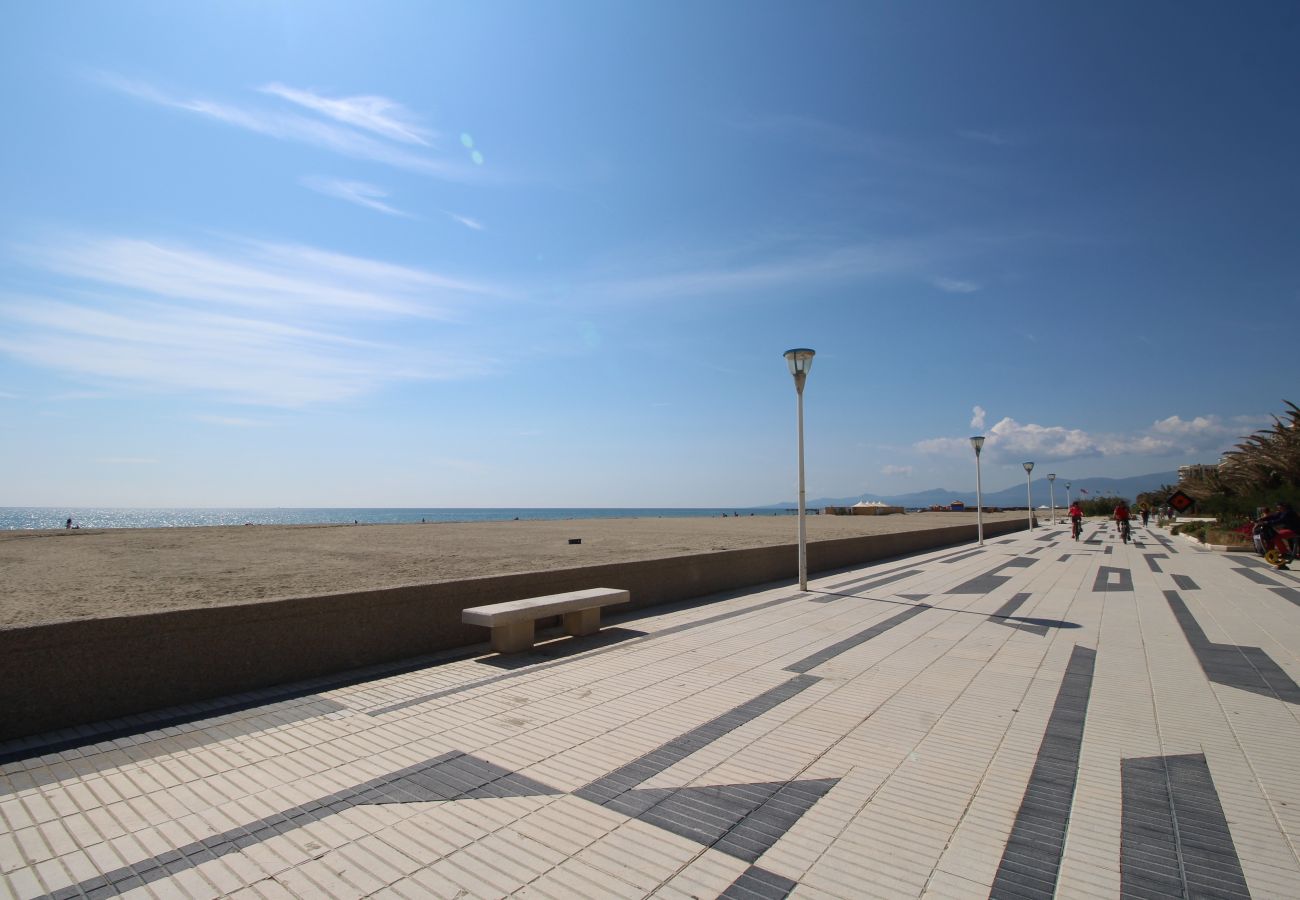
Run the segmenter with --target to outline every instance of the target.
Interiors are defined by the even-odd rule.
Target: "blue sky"
[[[343,3],[249,2],[15,4],[0,35],[0,86],[6,123],[0,163],[0,462],[7,475],[0,505],[513,506],[744,506],[795,496],[795,394],[781,352],[800,345],[818,351],[805,396],[809,496],[968,488],[975,477],[967,435],[987,433],[983,483],[991,490],[1018,483],[1023,458],[1064,477],[1130,476],[1213,459],[1295,397],[1300,131],[1300,6],[1283,3]]]

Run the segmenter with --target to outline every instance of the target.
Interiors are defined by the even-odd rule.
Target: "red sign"
[[[1168,499],[1168,505],[1178,512],[1183,513],[1187,511],[1190,507],[1194,505],[1194,501],[1180,490],[1174,492]]]

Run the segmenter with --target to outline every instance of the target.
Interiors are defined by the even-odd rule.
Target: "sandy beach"
[[[645,518],[384,525],[272,526],[0,532],[0,628],[63,620],[105,617],[403,585],[794,543],[797,525],[792,514],[732,518]],[[809,542],[973,523],[973,513],[922,513],[879,517],[809,516]],[[986,521],[1023,517],[1024,512],[987,514]]]

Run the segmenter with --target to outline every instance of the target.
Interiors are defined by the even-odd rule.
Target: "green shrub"
[[[1185,534],[1190,536],[1203,543],[1206,543],[1206,530],[1215,523],[1200,521],[1194,521],[1192,522],[1181,522],[1174,525],[1171,529],[1171,533],[1176,534]]]

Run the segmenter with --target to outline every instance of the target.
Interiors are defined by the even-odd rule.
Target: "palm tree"
[[[1284,417],[1273,416],[1273,427],[1256,431],[1226,453],[1217,473],[1217,480],[1231,493],[1243,493],[1300,487],[1300,407],[1290,401],[1284,401],[1289,410]]]

